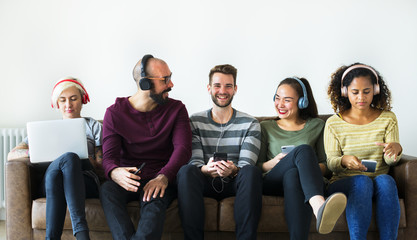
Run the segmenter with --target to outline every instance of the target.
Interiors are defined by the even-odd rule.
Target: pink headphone
[[[90,101],[89,96],[86,90],[83,86],[83,85],[78,82],[77,80],[71,79],[65,79],[63,80],[62,80],[55,84],[55,85],[52,92],[53,94],[54,89],[60,84],[63,82],[71,82],[75,83],[81,87],[83,89],[84,93],[83,95],[82,93],[82,103],[85,104],[89,102]],[[55,104],[51,103],[52,108],[55,106],[53,105]],[[56,107],[59,108],[59,106]]]
[[[366,65],[360,64],[356,64],[358,65],[354,65],[346,69],[343,74],[341,80],[341,95],[344,97],[348,97],[348,93],[347,86],[343,86],[343,81],[346,75],[351,71],[358,68],[364,68],[369,70],[375,75],[377,83],[375,84],[374,85],[374,95],[376,95],[380,93],[380,87],[378,82],[379,80],[378,76],[376,72],[372,67]]]

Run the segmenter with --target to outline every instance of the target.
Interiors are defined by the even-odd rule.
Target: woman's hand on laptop
[[[132,173],[138,168],[134,167],[120,167],[113,169],[110,174],[112,180],[122,187],[128,191],[135,192],[137,192],[140,185],[140,184],[139,180],[142,178]]]

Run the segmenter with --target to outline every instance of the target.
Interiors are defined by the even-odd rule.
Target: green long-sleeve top
[[[304,144],[308,144],[315,150],[318,162],[326,165],[326,156],[323,141],[323,133],[325,122],[318,118],[311,118],[307,120],[303,129],[296,131],[287,131],[280,128],[275,120],[267,120],[261,122],[261,148],[257,164],[260,168],[263,163],[273,158],[281,152],[281,147],[287,145],[294,145],[296,146]]]

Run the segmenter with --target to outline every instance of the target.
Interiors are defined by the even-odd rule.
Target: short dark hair
[[[233,77],[234,81],[234,85],[236,85],[237,69],[233,66],[229,64],[224,64],[222,65],[217,65],[210,70],[209,77],[209,83],[211,86],[212,80],[212,76],[216,73],[231,74]]]
[[[352,107],[349,101],[348,97],[343,97],[341,93],[341,81],[343,73],[350,67],[356,65],[363,63],[355,63],[349,66],[343,66],[339,68],[332,74],[327,93],[330,99],[333,109],[337,113],[342,113]],[[381,75],[373,68],[377,74],[378,78],[378,82],[380,89],[380,93],[373,96],[371,107],[382,110],[391,110],[391,93]],[[343,86],[348,87],[355,78],[360,77],[369,77],[373,85],[377,83],[376,77],[372,71],[366,68],[357,68],[352,70],[347,73],[343,80]]]
[[[307,108],[303,109],[299,109],[299,117],[304,120],[306,120],[310,118],[317,118],[318,116],[318,112],[317,105],[315,101],[311,87],[307,79],[303,78],[298,78],[305,86],[307,94],[307,98],[309,102]],[[282,85],[286,84],[292,87],[297,93],[299,97],[303,97],[303,91],[301,86],[299,82],[294,78],[286,78],[279,83],[278,87]]]

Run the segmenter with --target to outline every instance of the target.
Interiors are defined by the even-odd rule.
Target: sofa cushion
[[[284,208],[284,197],[268,196],[262,196],[262,211],[261,218],[259,223],[258,232],[288,232],[287,224],[285,219]],[[235,231],[235,223],[233,215],[234,209],[234,203],[235,197],[231,197],[225,199],[220,202],[219,217],[219,231]],[[348,231],[345,212],[344,212],[335,225],[334,231]],[[399,228],[406,228],[406,218],[404,200],[400,198],[400,206],[401,214]],[[310,228],[310,232],[316,232],[316,221],[314,215],[313,215]],[[368,231],[377,231],[375,220],[375,217],[373,217]],[[373,211],[373,216],[375,216],[375,211]]]
[[[110,230],[107,225],[106,219],[99,199],[86,199],[86,217],[90,231],[105,231],[109,232]],[[46,230],[46,198],[38,198],[32,202],[32,228],[39,230]],[[164,231],[171,232],[182,232],[181,222],[179,217],[178,208],[178,201],[175,199],[167,209],[164,227]],[[205,231],[217,231],[218,213],[218,203],[215,199],[209,198],[204,198],[206,219],[205,226]],[[133,201],[128,203],[127,208],[135,228],[140,220],[140,207],[139,202]],[[64,225],[64,229],[68,230],[72,229],[70,216],[68,210],[67,211]]]
[[[106,219],[99,199],[86,199],[86,218],[90,231],[110,231],[107,225]],[[46,198],[39,198],[33,201],[32,210],[32,228],[40,230],[46,229]],[[139,202],[130,202],[128,205],[128,210],[131,218],[134,223],[138,223],[140,213],[139,208]],[[70,216],[67,208],[66,218],[65,218],[64,229],[72,229]]]

